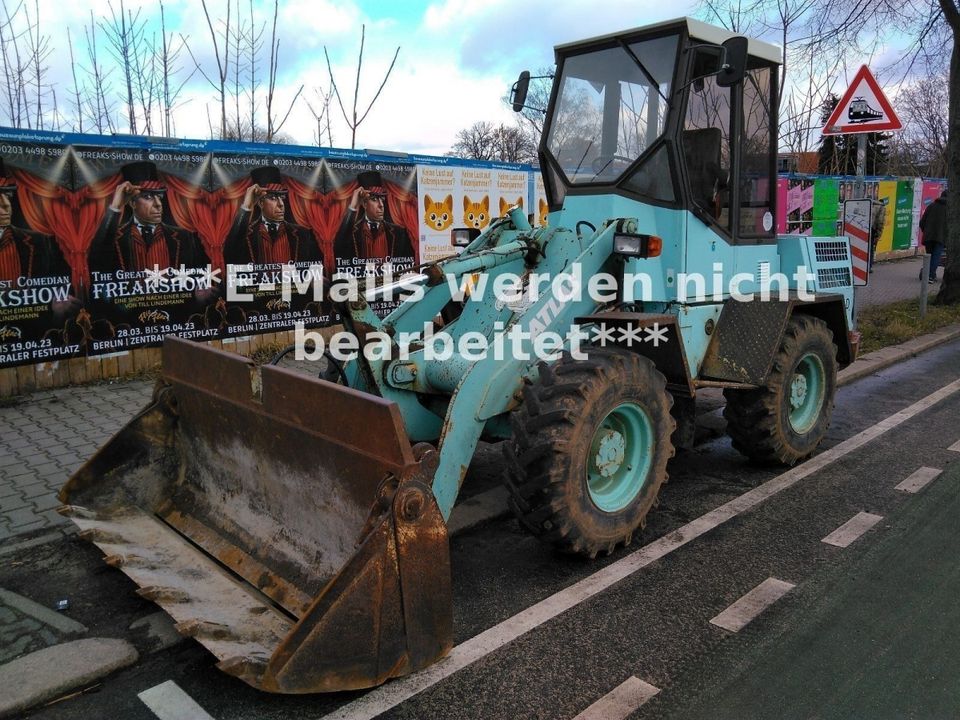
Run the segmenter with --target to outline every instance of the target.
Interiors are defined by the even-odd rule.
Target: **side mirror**
[[[530,72],[525,70],[521,72],[518,79],[514,84],[511,91],[512,108],[516,112],[521,111],[524,107],[529,88],[530,76]]]
[[[741,36],[728,39],[722,43],[723,55],[722,62],[717,75],[717,85],[723,87],[735,85],[744,79],[746,72],[748,49],[748,39]]]

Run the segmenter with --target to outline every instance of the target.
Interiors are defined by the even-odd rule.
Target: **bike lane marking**
[[[921,467],[896,486],[894,489],[909,493],[917,493],[943,472],[940,469],[928,467]]]
[[[875,514],[860,512],[821,540],[823,542],[837,547],[846,548],[884,518]]]
[[[161,720],[214,720],[211,716],[171,679],[138,694],[138,698]]]
[[[738,632],[770,606],[796,586],[791,583],[771,577],[765,580],[712,619],[710,623],[731,632]]]
[[[424,670],[387,683],[323,716],[320,720],[370,720],[418,694],[543,624],[578,605],[683,546],[839,460],[960,391],[960,380],[956,380],[820,454],[657,539],[597,572],[541,601],[454,647],[446,657]]]
[[[577,715],[572,720],[623,720],[661,691],[660,689],[634,676],[632,676]]]

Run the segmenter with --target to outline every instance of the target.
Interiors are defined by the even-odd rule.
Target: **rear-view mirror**
[[[512,107],[515,112],[518,112],[524,108],[525,101],[528,93],[530,77],[530,72],[525,70],[521,72],[518,79],[514,84],[511,93]]]
[[[728,39],[722,44],[723,54],[721,66],[717,75],[717,85],[723,87],[735,85],[743,80],[746,72],[748,49],[748,39],[741,36]]]

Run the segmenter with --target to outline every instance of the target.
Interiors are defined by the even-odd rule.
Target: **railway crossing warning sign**
[[[863,65],[858,71],[849,87],[835,108],[822,131],[823,135],[851,134],[898,130],[902,129],[902,124],[879,85],[867,66]]]

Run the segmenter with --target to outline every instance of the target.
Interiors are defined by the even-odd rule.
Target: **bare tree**
[[[141,53],[144,40],[145,21],[140,18],[140,9],[135,13],[126,11],[123,0],[120,0],[119,13],[108,0],[108,6],[111,17],[102,19],[100,26],[106,36],[109,50],[123,75],[125,90],[124,102],[126,107],[130,134],[138,133],[135,86],[144,83]]]
[[[5,18],[2,26],[3,34],[0,38],[2,42],[2,54],[5,78],[7,83],[7,95],[9,119],[11,125],[15,127],[23,127],[25,111],[25,79],[24,63],[21,56],[20,43],[24,32],[16,27],[15,23],[23,4],[19,5],[11,12],[6,0],[3,3]]]
[[[159,4],[161,25],[161,39],[156,60],[162,78],[161,103],[163,118],[162,133],[168,137],[173,135],[172,112],[178,105],[178,100],[185,85],[197,73],[195,68],[177,85],[174,80],[180,72],[179,58],[185,46],[183,38],[177,43],[172,32],[168,34],[166,29],[165,10],[162,0]]]
[[[327,138],[327,147],[332,147],[333,145],[330,117],[330,104],[333,98],[333,93],[332,89],[325,93],[319,88],[314,88],[317,98],[319,111],[314,109],[313,105],[310,101],[305,99],[305,103],[313,116],[317,124],[316,132],[314,139],[318,146],[323,146],[324,132],[326,132]]]
[[[289,105],[287,111],[278,123],[273,112],[273,107],[279,60],[280,39],[276,36],[276,29],[279,4],[279,0],[274,0],[274,11],[271,32],[271,39],[268,76],[268,85],[266,105],[267,121],[267,127],[266,142],[271,142],[275,134],[280,131],[287,120],[297,99],[302,92],[304,85],[300,85]]]
[[[218,136],[222,138],[228,134],[227,115],[227,82],[229,75],[230,67],[231,31],[231,1],[227,0],[227,7],[226,18],[222,25],[221,35],[217,33],[210,15],[206,0],[200,0],[207,23],[213,48],[217,70],[215,78],[211,77],[202,67],[193,53],[185,37],[181,36],[197,70],[211,86],[217,94],[220,110],[220,123]],[[211,136],[215,135],[211,123]]]
[[[252,128],[256,126],[257,103],[256,98],[260,83],[258,79],[258,74],[260,66],[259,55],[262,48],[265,24],[261,24],[257,29],[254,13],[253,0],[250,0],[249,5],[250,29],[246,36],[245,51],[247,55],[248,81],[247,89],[249,106],[249,123]]]
[[[92,125],[96,128],[98,133],[113,132],[112,106],[108,99],[110,91],[110,76],[112,71],[105,69],[100,61],[97,48],[97,25],[91,10],[90,25],[84,28],[89,66],[84,69],[90,82],[92,98],[88,97],[87,102],[87,112]]]
[[[362,25],[360,49],[358,55],[357,69],[351,114],[348,115],[333,74],[332,67],[326,46],[324,46],[324,52],[328,68],[331,86],[345,121],[351,132],[351,149],[355,148],[357,130],[368,115],[383,89],[393,69],[401,47],[398,46],[391,62],[377,91],[372,98],[365,111],[358,115],[357,107],[359,99],[360,79],[362,68],[365,37],[365,25]]]
[[[480,121],[465,129],[459,131],[456,136],[457,141],[448,152],[448,156],[489,161],[512,162],[530,162],[535,158],[536,148],[530,136],[522,128],[497,125],[487,121]]]
[[[44,99],[53,89],[46,87],[45,78],[47,70],[46,63],[52,51],[49,37],[41,34],[40,17],[38,1],[35,0],[34,7],[35,17],[31,18],[28,8],[24,7],[27,27],[27,50],[30,66],[31,75],[29,80],[34,92],[34,125],[31,126],[28,118],[28,126],[44,129]]]
[[[895,102],[898,113],[904,123],[904,131],[895,136],[891,158],[891,170],[897,174],[939,177],[945,176],[947,171],[948,109],[948,81],[945,72],[941,75],[921,78],[910,84],[902,87],[898,93]]]

